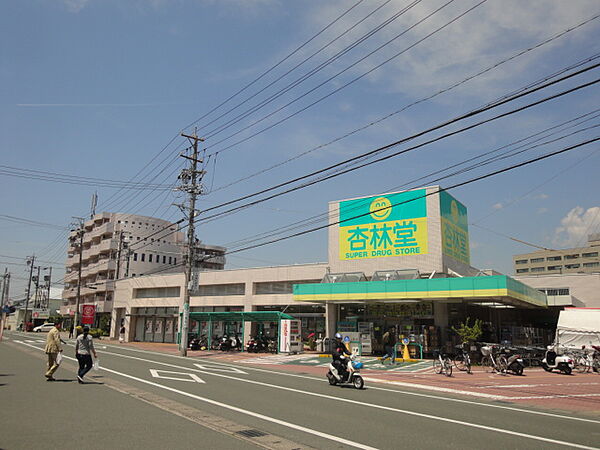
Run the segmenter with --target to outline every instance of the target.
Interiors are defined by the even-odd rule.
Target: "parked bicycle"
[[[507,358],[503,355],[498,353],[498,346],[493,344],[489,344],[481,347],[481,352],[483,356],[481,362],[482,366],[486,372],[496,372],[502,374],[506,374],[508,365]]]
[[[434,356],[433,367],[435,373],[440,374],[444,373],[448,377],[452,376],[452,362],[448,355],[442,353],[442,352],[438,350],[434,352]]]
[[[469,343],[464,343],[456,346],[457,352],[453,360],[454,365],[457,369],[461,371],[465,371],[470,374],[472,373],[471,368],[471,360],[469,352]]]

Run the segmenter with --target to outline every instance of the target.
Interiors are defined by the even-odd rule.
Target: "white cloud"
[[[418,96],[457,81],[474,72],[589,18],[597,3],[593,0],[582,0],[575,2],[566,2],[562,0],[504,0],[499,2],[490,1],[480,6],[439,32],[371,74],[368,79],[374,83],[387,86],[390,91]],[[362,73],[421,39],[476,4],[477,0],[466,2],[456,2],[443,9],[354,68],[355,73]],[[499,82],[525,75],[539,66],[541,60],[550,49],[563,45],[569,39],[560,39],[510,63],[510,67],[492,71],[469,84],[468,94],[489,96],[506,88]],[[382,44],[425,17],[443,4],[446,0],[435,0],[418,4],[353,51],[353,60]],[[406,5],[403,1],[395,0],[328,49],[332,53],[338,51],[369,31]],[[345,1],[320,2],[312,12],[310,19],[316,28],[323,27],[345,7]],[[369,4],[357,9],[338,22],[330,34],[340,33],[354,24],[375,7]],[[596,24],[589,24],[571,34],[576,38],[584,40],[586,35]]]
[[[500,202],[495,204],[491,207],[495,210],[499,210],[503,208],[505,206]]]
[[[538,208],[537,213],[539,214],[543,214],[549,211],[549,209],[544,207],[540,207],[542,208]]]
[[[66,7],[68,11],[73,13],[77,13],[83,9],[89,2],[89,0],[63,0],[63,3]]]
[[[558,246],[571,247],[579,245],[585,245],[587,239],[587,235],[593,233],[598,224],[598,219],[600,219],[600,207],[591,207],[586,210],[583,207],[577,206],[567,213],[567,215],[561,219],[561,226],[556,228],[553,239],[553,243]]]
[[[540,193],[542,194],[534,195],[532,198],[535,200],[545,200],[549,198],[549,195],[548,195],[544,193]]]

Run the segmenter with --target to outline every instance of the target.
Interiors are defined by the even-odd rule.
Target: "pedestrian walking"
[[[47,355],[47,370],[45,374],[47,381],[54,381],[55,379],[53,375],[59,367],[57,360],[58,354],[62,352],[62,344],[63,342],[60,336],[61,321],[57,321],[52,329],[48,333],[45,348],[44,350]]]
[[[69,334],[68,338],[71,339],[73,337],[74,329],[74,325],[73,322],[70,326],[69,330]]]
[[[384,361],[390,356],[392,364],[395,364],[395,348],[397,341],[395,334],[395,329],[391,326],[383,336],[382,341],[386,352],[381,359],[381,363],[384,364]]]
[[[125,335],[126,331],[124,325],[122,325],[119,331],[119,342],[122,343],[125,341]]]
[[[83,329],[83,333],[76,338],[75,354],[79,364],[79,369],[77,377],[78,381],[80,384],[84,383],[83,378],[88,371],[93,367],[92,357],[92,353],[96,359],[97,355],[93,343],[92,335],[89,335],[89,327],[85,326]]]

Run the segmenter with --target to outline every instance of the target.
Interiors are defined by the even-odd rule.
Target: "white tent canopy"
[[[556,339],[558,344],[563,347],[580,348],[583,346],[590,349],[592,345],[600,346],[600,308],[567,308],[560,312],[558,321]]]

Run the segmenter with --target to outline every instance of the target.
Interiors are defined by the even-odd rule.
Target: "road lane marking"
[[[194,365],[199,368],[208,372],[213,371],[219,372],[230,373],[247,374],[247,372],[245,372],[235,367],[231,367],[215,366],[207,364],[201,364],[195,363]]]
[[[600,424],[599,420],[590,419],[540,411],[524,409],[510,406],[482,403],[471,400],[451,398],[418,392],[413,392],[374,386],[370,386],[369,389],[377,390],[387,392],[414,396],[439,400],[473,405],[482,407],[500,409],[561,419]],[[310,376],[277,371],[253,367],[244,367],[248,370],[276,375],[307,379],[320,382],[326,382],[325,378],[318,378]],[[120,346],[106,345],[110,348],[124,349],[140,353],[150,354],[156,356],[165,356],[184,360],[189,362],[191,358],[165,353],[136,349],[125,346]],[[214,364],[221,364],[228,367],[226,363],[211,361]],[[426,385],[422,385],[423,389],[427,389]],[[415,386],[410,383],[410,387]],[[124,355],[117,354],[120,356],[128,356]]]
[[[172,380],[190,382],[203,383],[207,383],[195,374],[190,373],[186,372],[179,372],[169,371],[154,369],[149,369],[151,375],[155,378],[169,379]],[[159,373],[160,372],[172,375],[182,375],[183,378],[171,376],[165,376]]]
[[[113,370],[106,367],[100,367],[101,370],[111,373],[159,388],[173,392],[207,403],[263,420],[310,434],[338,443],[365,450],[378,450],[377,448],[369,446],[337,436],[322,432],[296,424],[244,409],[231,405],[183,391],[164,385],[143,379],[124,373]],[[24,345],[39,350],[43,350],[30,344],[23,342],[19,342]],[[75,358],[64,356],[65,358],[76,362]],[[122,355],[115,354],[119,356],[126,356]]]
[[[436,420],[499,433],[522,437],[534,440],[585,449],[592,450],[600,450],[596,447],[591,447],[579,444],[544,437],[495,427],[466,422],[459,420],[407,410],[369,403],[312,392],[251,380],[220,374],[216,374],[194,369],[190,369],[185,367],[137,357],[109,352],[104,352],[113,355],[146,362],[154,363],[187,370],[195,370],[200,373],[216,376],[246,383],[253,384],[286,391],[347,403],[404,414]]]

